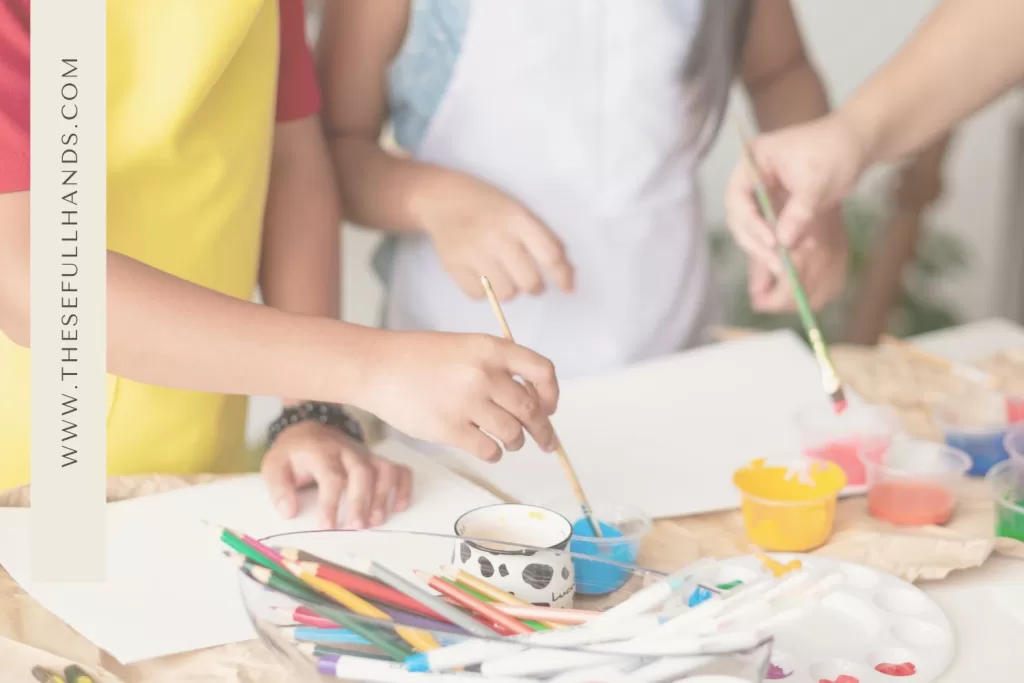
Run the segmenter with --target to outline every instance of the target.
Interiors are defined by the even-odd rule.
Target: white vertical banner
[[[106,579],[106,146],[106,0],[31,0],[31,476],[32,566],[36,581],[100,581]]]

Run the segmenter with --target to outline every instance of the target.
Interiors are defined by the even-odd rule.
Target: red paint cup
[[[803,455],[811,460],[833,462],[844,471],[849,487],[863,487],[867,481],[863,458],[867,457],[876,460],[883,459],[900,427],[896,412],[885,406],[853,403],[838,415],[827,401],[820,401],[798,410],[794,420],[800,433]]]
[[[943,444],[905,437],[894,438],[884,459],[865,456],[862,460],[867,474],[869,514],[878,519],[902,526],[942,525],[949,521],[953,514],[962,483],[972,463],[971,458],[964,452]]]

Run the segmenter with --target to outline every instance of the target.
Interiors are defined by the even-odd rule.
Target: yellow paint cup
[[[786,552],[805,552],[821,546],[827,541],[832,531],[838,494],[846,486],[846,475],[836,463],[798,460],[788,463],[768,463],[763,459],[757,459],[734,473],[733,482],[741,494],[741,510],[746,532],[750,540],[764,550]]]

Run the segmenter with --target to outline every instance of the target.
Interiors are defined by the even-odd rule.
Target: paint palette
[[[938,606],[921,590],[899,578],[864,566],[808,555],[779,553],[770,555],[770,566],[766,566],[762,556],[747,556],[723,560],[701,577],[701,584],[722,588],[739,581],[747,583],[800,566],[815,570],[839,570],[843,576],[843,584],[823,597],[815,608],[776,627],[771,663],[765,681],[780,680],[789,683],[883,683],[901,680],[922,683],[936,680],[949,666],[954,654],[954,633],[947,618]]]

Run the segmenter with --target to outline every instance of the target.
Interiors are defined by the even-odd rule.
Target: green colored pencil
[[[343,608],[325,604],[320,594],[304,586],[297,586],[269,568],[255,565],[248,561],[240,563],[240,569],[253,580],[281,593],[343,627],[352,631],[378,647],[396,661],[403,661],[414,651],[393,639],[388,638],[384,632],[355,619]]]
[[[841,413],[847,405],[841,381],[832,361],[812,308],[787,248],[780,242],[776,246],[785,273],[793,293],[801,320],[822,373],[822,380],[825,391],[829,394],[837,414]],[[778,219],[762,176],[753,157],[741,122],[737,118],[737,123],[743,155],[753,178],[756,199],[763,217],[774,230],[777,225]]]
[[[493,599],[471,588],[458,583],[444,576],[440,576],[439,578],[463,592],[485,603],[491,603],[495,602]],[[529,620],[518,620],[535,631],[543,631],[550,630],[550,627],[540,622]]]

